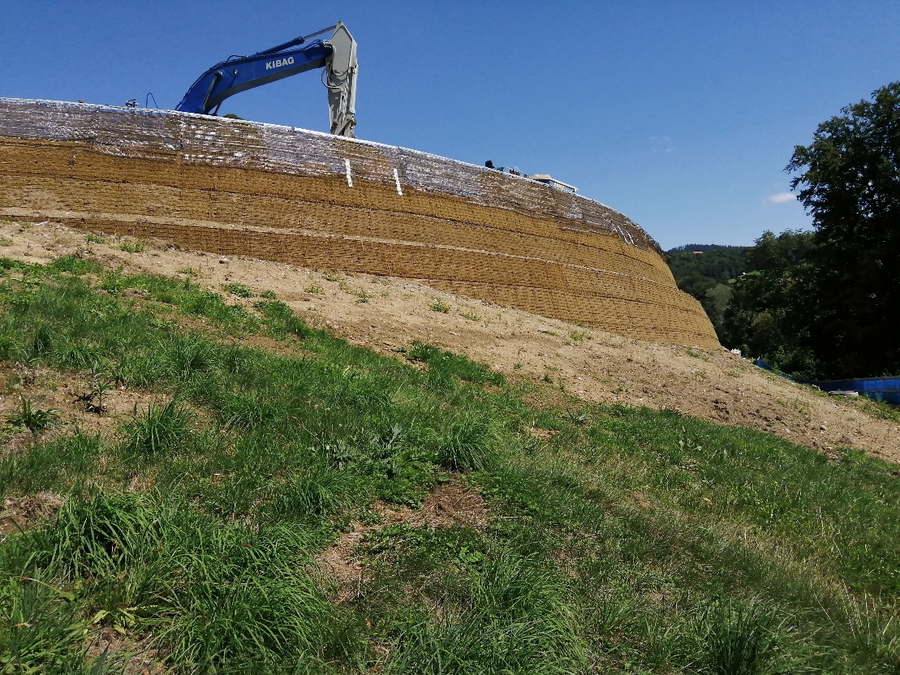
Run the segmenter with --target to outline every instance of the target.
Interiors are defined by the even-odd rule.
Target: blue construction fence
[[[847,391],[854,391],[861,395],[866,396],[875,400],[884,401],[896,405],[900,405],[900,377],[868,378],[859,378],[855,379],[820,381],[797,378],[781,373],[783,377],[799,383],[813,385],[826,392]],[[756,361],[756,365],[764,369],[779,372],[759,358]]]

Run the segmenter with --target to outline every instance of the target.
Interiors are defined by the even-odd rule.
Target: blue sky
[[[161,108],[174,108],[193,81],[212,64],[232,54],[250,54],[343,20],[359,43],[358,138],[426,151],[477,164],[489,160],[530,173],[548,173],[632,218],[665,248],[691,243],[750,244],[765,230],[808,229],[811,225],[800,204],[789,196],[789,176],[783,171],[796,144],[808,144],[817,125],[880,87],[900,78],[900,3],[896,0],[734,1],[406,0],[256,1],[3,0],[0,27],[0,96],[121,104],[134,97],[143,105],[150,91]],[[226,101],[220,112],[266,122],[327,131],[327,98],[316,71],[240,94]]]

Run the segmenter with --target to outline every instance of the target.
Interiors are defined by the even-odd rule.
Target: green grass
[[[124,242],[118,246],[118,249],[125,252],[134,253],[138,253],[143,252],[146,248],[145,242],[139,241],[127,242],[129,241]]]
[[[10,424],[17,426],[22,426],[26,428],[34,434],[36,434],[50,427],[55,423],[57,410],[53,409],[44,409],[34,408],[29,400],[20,395],[20,408],[18,413],[9,419]]]
[[[123,448],[125,455],[135,458],[154,459],[165,453],[169,453],[184,445],[189,431],[188,425],[190,412],[173,399],[161,406],[153,401],[146,411],[141,412],[135,407],[132,418],[123,428],[126,438]]]
[[[121,672],[124,654],[90,657],[86,648],[100,629],[116,630],[132,645],[149,642],[172,673],[458,673],[892,673],[900,662],[900,491],[894,467],[848,450],[835,460],[764,433],[706,423],[674,413],[585,403],[540,384],[513,384],[481,364],[421,342],[408,346],[404,359],[384,358],[309,326],[284,303],[265,297],[246,310],[188,281],[106,270],[90,260],[62,258],[43,268],[0,258],[0,359],[79,379],[109,398],[109,381],[142,398],[130,416],[95,435],[61,423],[48,428],[35,383],[7,383],[30,388],[7,423],[32,431],[24,445],[0,455],[0,496],[18,498],[56,492],[65,502],[50,519],[0,539],[0,672]],[[449,480],[481,494],[487,502],[487,527],[380,523],[376,501],[417,508],[434,487]],[[371,526],[352,556],[359,576],[345,602],[332,603],[337,582],[317,567],[316,556],[361,521]],[[241,343],[250,334],[278,343],[278,354]],[[71,413],[61,408],[51,418],[63,423]],[[555,433],[536,439],[534,427]]]
[[[248,286],[237,283],[226,283],[221,286],[224,290],[232,295],[243,298],[249,298],[253,296],[253,292]]]

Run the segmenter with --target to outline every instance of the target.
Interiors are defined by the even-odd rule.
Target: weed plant
[[[146,246],[143,241],[137,241],[129,242],[127,241],[122,243],[118,246],[119,250],[131,253],[140,253],[145,250]]]
[[[0,539],[0,672],[111,672],[123,669],[122,653],[93,657],[87,648],[100,629],[115,630],[130,646],[149,641],[172,673],[320,672],[889,673],[900,663],[900,552],[900,490],[893,466],[848,450],[833,459],[766,434],[705,423],[678,414],[573,401],[539,383],[512,385],[482,365],[424,343],[410,345],[405,360],[384,358],[310,327],[283,302],[262,298],[251,310],[230,307],[221,296],[184,281],[104,270],[92,262],[71,257],[43,267],[0,259],[0,358],[99,382],[108,378],[147,400],[124,422],[95,437],[63,425],[0,457],[0,496],[26,500],[48,490],[65,498],[53,517]],[[443,527],[379,522],[375,501],[418,508],[434,486],[451,479],[486,498],[488,525]],[[357,543],[346,562],[355,573],[353,592],[333,600],[341,579],[315,557],[353,531]],[[261,335],[278,345],[278,354],[241,344],[246,335]]]
[[[232,295],[243,298],[249,298],[253,296],[252,290],[248,286],[241,284],[232,282],[230,283],[223,284],[222,288]]]
[[[36,434],[47,429],[54,424],[58,412],[54,409],[46,409],[34,408],[29,400],[21,396],[19,398],[19,412],[8,420],[10,423],[16,426],[22,426],[26,428],[34,434]]]

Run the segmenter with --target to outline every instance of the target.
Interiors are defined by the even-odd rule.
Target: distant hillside
[[[687,251],[693,252],[698,251],[706,252],[724,249],[735,248],[746,248],[744,247],[738,247],[713,244],[686,244],[681,246],[675,247],[666,252],[667,254],[676,252]]]
[[[736,246],[704,245],[689,244],[664,252],[676,281],[694,276],[705,277],[717,283],[721,283],[737,276],[746,271],[746,252],[752,247]]]
[[[725,246],[710,244],[689,244],[671,249],[665,253],[669,265],[678,287],[700,301],[721,338],[721,328],[722,315],[732,293],[728,282],[747,271],[747,252],[753,247],[733,246]]]

